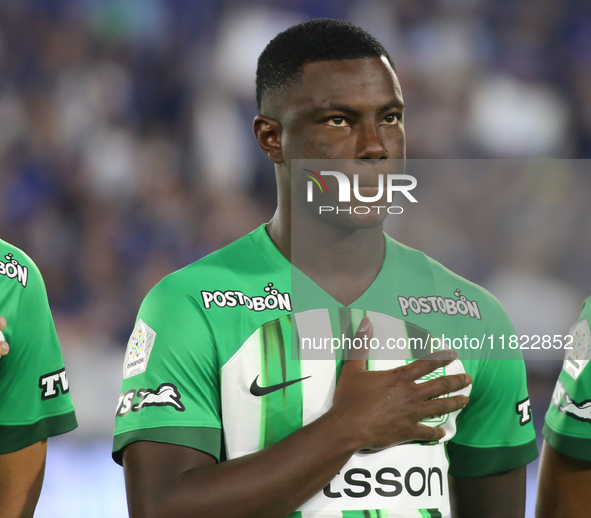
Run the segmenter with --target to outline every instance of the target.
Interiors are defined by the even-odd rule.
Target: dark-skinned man
[[[457,517],[524,516],[525,465],[537,455],[531,423],[516,413],[514,404],[527,398],[523,362],[471,362],[479,377],[475,382],[454,353],[445,350],[390,370],[368,368],[367,349],[356,350],[346,362],[291,359],[291,332],[303,330],[307,315],[320,316],[360,339],[373,337],[372,322],[380,319],[399,324],[407,336],[425,331],[400,304],[418,282],[436,300],[469,301],[474,309],[454,316],[456,323],[488,333],[513,333],[502,307],[487,292],[448,271],[419,252],[404,247],[382,234],[383,212],[319,219],[292,190],[292,160],[301,159],[404,160],[403,96],[389,56],[375,39],[350,23],[318,19],[280,33],[260,55],[257,74],[258,115],[253,128],[260,147],[275,164],[279,206],[272,220],[247,236],[161,281],[145,298],[125,354],[122,392],[117,410],[113,458],[124,465],[131,517],[311,517],[448,516],[451,498]],[[299,281],[313,289],[320,306],[301,313],[291,309],[292,264],[296,256]],[[440,323],[438,332],[448,329],[446,301],[441,309],[430,310]],[[449,490],[447,451],[450,455],[452,482]],[[294,239],[315,253],[293,248]],[[456,442],[449,446],[457,427]]]

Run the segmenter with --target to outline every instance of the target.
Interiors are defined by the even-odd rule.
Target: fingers
[[[437,378],[420,384],[419,393],[426,399],[434,398],[445,394],[449,394],[460,390],[469,386],[472,381],[472,377],[469,374],[464,373],[460,374],[443,376]]]
[[[354,366],[365,369],[365,363],[368,357],[370,348],[369,347],[369,342],[373,336],[373,327],[369,318],[366,315],[361,321],[353,342],[354,342],[358,339],[362,341],[363,346],[358,349],[351,349],[348,357],[343,367],[348,364],[348,368]]]
[[[7,324],[5,319],[3,318],[5,317],[0,316],[0,331],[1,331],[6,328]]]
[[[435,400],[426,401],[424,405],[424,415],[423,419],[435,416],[444,415],[464,408],[469,403],[469,398],[462,395],[452,397],[435,399]],[[419,422],[414,435],[419,441],[436,441],[442,439],[445,435],[445,430],[440,427],[432,427],[424,425]]]
[[[428,418],[434,416],[444,415],[464,408],[469,403],[469,397],[462,395],[456,395],[458,396],[439,398],[425,401],[421,408],[422,419]]]
[[[443,350],[430,354],[411,363],[404,367],[403,368],[409,372],[410,378],[416,380],[433,371],[439,368],[450,364],[457,358],[457,354],[455,351],[447,350]]]
[[[418,423],[415,433],[412,435],[417,438],[415,440],[422,442],[428,442],[439,441],[444,437],[446,433],[444,429],[440,427],[432,427]]]

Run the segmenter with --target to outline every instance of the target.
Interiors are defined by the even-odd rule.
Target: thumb
[[[365,363],[368,357],[370,349],[369,342],[373,337],[373,327],[369,317],[365,316],[362,320],[355,336],[351,344],[351,348],[347,358],[343,365],[343,368],[348,368],[365,369]],[[361,347],[357,348],[353,348],[353,344],[359,344],[361,341]]]

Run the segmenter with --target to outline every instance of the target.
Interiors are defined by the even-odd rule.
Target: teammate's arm
[[[44,475],[47,446],[47,439],[12,453],[0,455],[0,518],[32,518],[41,491]]]
[[[522,466],[507,472],[488,476],[469,478],[449,477],[452,514],[453,518],[524,518],[525,511],[526,467]]]
[[[441,429],[422,425],[418,422],[426,416],[445,414],[464,407],[469,399],[464,396],[434,399],[430,398],[460,390],[471,383],[470,375],[463,374],[441,377],[419,385],[414,382],[427,373],[452,362],[457,355],[449,350],[432,354],[429,361],[418,361],[394,370],[368,372],[365,367],[366,351],[360,350],[344,364],[335,394],[333,407],[323,416],[280,441],[256,453],[218,464],[207,454],[182,446],[144,441],[133,442],[124,449],[123,456],[129,510],[132,518],[188,517],[201,516],[230,518],[235,517],[279,518],[287,516],[329,483],[355,452],[361,449],[380,449],[412,440],[432,441],[441,439],[445,432]],[[372,336],[368,319],[366,329],[361,325],[356,337]]]
[[[558,518],[578,516],[586,516],[591,506],[591,496],[589,490],[591,486],[591,462],[566,455],[558,451],[544,441],[538,479],[538,488],[536,508],[536,518]]]
[[[0,518],[27,518],[32,517],[39,497],[43,481],[47,442],[44,440],[16,452],[0,455],[0,501],[2,505],[0,509]],[[7,354],[9,349],[7,344],[0,333],[0,356]],[[6,320],[0,315],[0,332],[6,328]]]

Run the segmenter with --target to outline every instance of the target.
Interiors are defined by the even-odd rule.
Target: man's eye
[[[337,127],[345,127],[349,126],[349,125],[347,121],[344,117],[334,116],[336,117],[332,117],[326,121],[326,124],[330,126]]]
[[[396,125],[400,123],[401,117],[399,114],[390,114],[385,117],[384,118],[384,123],[387,125]]]

